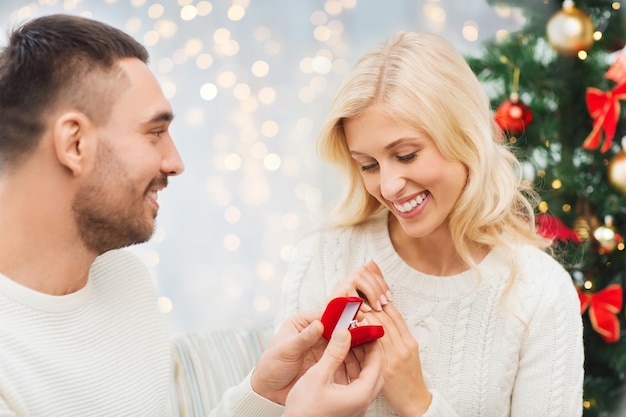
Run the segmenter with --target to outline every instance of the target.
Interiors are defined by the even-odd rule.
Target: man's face
[[[86,247],[98,254],[114,249],[147,241],[152,235],[158,210],[157,193],[167,186],[168,177],[183,172],[184,166],[168,130],[173,116],[171,108],[156,79],[144,63],[136,59],[123,59],[120,64],[127,74],[129,83],[115,100],[108,122],[98,129],[96,161],[78,190],[73,205],[76,222],[82,239]]]

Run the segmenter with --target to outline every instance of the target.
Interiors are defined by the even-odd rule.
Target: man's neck
[[[0,225],[0,273],[19,284],[39,292],[54,295],[64,295],[77,291],[86,285],[90,267],[96,256],[83,248],[62,243],[60,239],[55,242],[47,243],[41,240],[21,238],[14,233],[7,233]]]
[[[49,178],[38,179],[13,177],[9,180],[0,178],[0,273],[12,280],[31,289],[48,294],[61,295],[74,292],[86,285],[89,269],[97,255],[85,247],[81,240],[73,218],[71,207],[71,195],[67,193],[63,194],[64,187]]]

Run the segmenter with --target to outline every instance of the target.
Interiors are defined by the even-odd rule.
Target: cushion
[[[187,334],[174,338],[172,342],[173,374],[171,389],[171,397],[173,401],[173,415],[181,417],[203,417],[218,404],[224,392],[229,388],[240,383],[255,365],[274,332],[272,326],[267,326],[220,329]]]

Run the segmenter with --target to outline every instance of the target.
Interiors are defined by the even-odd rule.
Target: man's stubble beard
[[[97,160],[97,165],[91,175],[78,191],[72,206],[74,216],[81,240],[87,249],[99,254],[112,250],[148,241],[154,233],[156,212],[151,219],[146,213],[146,191],[156,183],[167,185],[167,177],[153,179],[147,188],[140,191],[135,184],[130,183],[126,168],[110,147],[99,140]]]

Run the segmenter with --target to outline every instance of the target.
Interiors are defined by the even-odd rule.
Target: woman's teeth
[[[401,204],[393,203],[394,206],[399,212],[404,213],[408,212],[412,210],[419,205],[422,204],[426,197],[426,193],[422,193],[413,199]]]

